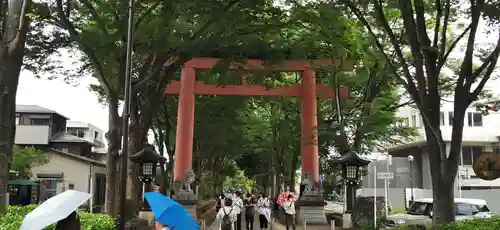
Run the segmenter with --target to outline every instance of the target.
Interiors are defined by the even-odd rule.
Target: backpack
[[[232,207],[228,213],[226,213],[224,208],[222,208],[223,210],[224,216],[221,223],[221,230],[230,230],[232,229],[231,226],[232,223],[230,219],[229,214],[230,213],[232,212]]]

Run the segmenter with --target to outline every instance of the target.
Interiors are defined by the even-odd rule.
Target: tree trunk
[[[119,203],[117,198],[119,197],[117,171],[118,173],[117,162],[118,156],[121,143],[121,118],[118,113],[118,100],[110,99],[108,104],[109,110],[109,115],[108,119],[109,129],[107,134],[108,148],[106,167],[106,178],[107,176],[106,184],[107,188],[106,193],[105,212],[110,215],[114,216],[119,209]]]
[[[434,222],[437,226],[449,223],[455,220],[454,209],[455,208],[454,201],[454,181],[456,175],[452,175],[448,172],[442,172],[446,165],[446,161],[435,161],[436,156],[441,153],[440,147],[437,145],[437,141],[433,138],[427,135],[428,151],[430,157],[432,185],[434,204],[433,216]],[[444,141],[442,144],[445,145]]]
[[[432,188],[433,200],[434,198],[433,222],[439,230],[439,226],[455,221],[455,217],[454,186],[456,173],[450,172],[447,168],[446,144],[443,140],[439,140],[431,134],[430,129],[426,128],[427,145],[429,156],[429,161],[431,168]],[[439,130],[439,122],[438,125],[434,130]]]
[[[10,167],[10,163],[12,159],[12,150],[14,142],[15,131],[16,127],[15,122],[15,109],[17,88],[19,76],[19,73],[22,61],[11,60],[11,57],[7,57],[6,62],[0,64],[2,71],[0,71],[0,140],[0,214],[5,213],[6,201],[6,197],[8,190],[8,184]],[[3,50],[1,55],[5,55]]]
[[[297,166],[299,158],[300,151],[294,151],[293,157],[292,158],[290,175],[289,180],[290,180],[288,186],[292,189],[296,188],[295,187],[295,180],[297,168]]]
[[[148,130],[152,123],[153,117],[157,115],[157,112],[164,100],[164,87],[159,87],[158,91],[153,91],[146,95],[142,95],[148,99],[139,106],[139,95],[137,91],[132,91],[130,111],[129,150],[129,155],[135,154],[144,148],[147,143]],[[139,175],[139,165],[128,160],[127,179],[127,190],[126,195],[128,200],[127,204],[133,206],[129,209],[139,211],[139,205],[141,201],[142,187],[138,179]]]
[[[26,37],[29,27],[29,21],[26,15],[31,4],[31,0],[26,0],[22,1],[11,1],[7,4],[3,4],[8,8],[3,12],[4,18],[4,33],[1,40],[8,42],[0,44],[0,215],[6,212],[6,197],[8,190],[8,184],[10,167],[10,163],[12,159],[12,150],[14,143],[15,131],[16,127],[15,120],[15,113],[17,89],[20,71],[23,64],[24,51],[25,47]]]

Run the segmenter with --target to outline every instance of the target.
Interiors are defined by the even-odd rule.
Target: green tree
[[[16,177],[10,179],[23,179],[28,180],[32,178],[31,169],[37,166],[43,165],[49,162],[48,155],[42,151],[32,147],[21,147],[16,145],[13,149],[13,154],[11,166],[11,171],[15,171]]]
[[[47,63],[46,67],[50,66],[50,63],[55,61],[49,57],[67,44],[58,31],[54,31],[47,28],[45,23],[38,20],[40,16],[40,10],[37,3],[34,3],[30,0],[20,0],[18,1],[3,1],[0,10],[0,20],[2,25],[0,28],[0,92],[0,135],[0,214],[5,213],[5,195],[7,192],[7,186],[9,174],[9,165],[11,164],[15,133],[15,102],[19,77],[22,68],[31,72],[36,75],[48,69],[42,68],[37,68]]]
[[[449,0],[430,2],[425,2],[421,0],[392,2],[388,1],[365,1],[359,2],[344,0],[340,2],[349,8],[370,36],[374,45],[385,59],[385,65],[400,86],[404,87],[420,112],[423,119],[427,142],[427,148],[430,154],[430,160],[434,205],[433,221],[438,226],[455,220],[453,194],[454,182],[458,170],[462,141],[464,119],[467,108],[477,99],[496,67],[498,57],[500,53],[500,39],[488,49],[479,49],[476,39],[480,36],[480,21],[483,17],[492,28],[497,28],[498,5],[495,1],[473,0],[464,5],[462,1],[453,1]],[[447,89],[442,85],[446,82],[450,83],[454,105],[452,139],[448,151],[440,129],[440,112],[441,96],[446,94]],[[449,57],[459,43],[464,45],[463,59],[451,79],[442,73],[443,68],[452,61]],[[384,46],[383,40],[388,41],[388,46]],[[459,34],[454,32],[460,30]]]
[[[338,107],[335,98],[320,100],[318,105],[319,135],[321,172],[327,176],[326,182],[334,182],[338,169],[332,162],[335,156],[331,154],[333,146],[338,154],[343,154],[350,151],[354,151],[365,154],[377,149],[381,149],[385,145],[400,142],[414,135],[415,131],[411,128],[395,125],[402,120],[395,115],[396,109],[404,105],[410,104],[411,100],[405,100],[398,92],[398,87],[392,76],[384,69],[384,62],[379,62],[378,50],[373,50],[368,40],[364,36],[362,28],[339,8],[331,8],[330,3],[318,2],[303,4],[293,4],[292,11],[296,22],[290,28],[290,33],[295,34],[291,38],[298,40],[303,44],[309,44],[312,53],[319,57],[342,61],[349,61],[354,67],[354,71],[339,71],[338,66],[333,66],[317,71],[317,80],[335,91],[340,87],[348,88],[349,94],[347,98],[341,100]]]
[[[244,47],[247,41],[242,39],[260,41],[259,36],[266,34],[273,24],[280,23],[279,17],[281,13],[266,1],[227,1],[211,1],[142,1],[137,3],[135,12],[134,57],[134,76],[132,94],[130,141],[129,146],[131,153],[143,148],[152,121],[163,101],[165,87],[169,80],[174,79],[183,63],[195,56],[210,56],[229,57],[235,54],[234,47]],[[116,182],[117,157],[121,142],[121,118],[119,114],[118,105],[123,95],[123,82],[125,70],[126,14],[128,7],[126,2],[105,2],[89,0],[71,1],[57,0],[55,6],[47,5],[49,13],[46,20],[67,33],[76,49],[82,52],[82,67],[78,73],[90,73],[99,80],[99,84],[93,87],[102,97],[102,101],[109,106],[108,156],[107,165],[108,186],[106,208],[107,212],[114,214],[113,197],[117,197]],[[135,179],[137,175],[137,165],[130,163],[127,197],[132,200],[132,204],[139,203],[135,194],[140,191],[139,182]]]
[[[238,170],[235,176],[231,177],[227,176],[225,179],[223,184],[224,188],[232,188],[240,190],[246,192],[251,192],[254,187],[255,183],[255,181],[248,178],[242,170]]]

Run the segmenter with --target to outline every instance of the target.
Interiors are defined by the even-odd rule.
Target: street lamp
[[[148,145],[140,151],[129,157],[132,162],[140,164],[140,172],[139,179],[143,184],[143,194],[147,191],[146,187],[148,190],[154,180],[156,175],[156,167],[159,162],[161,163],[165,162],[165,158],[157,153],[152,145]],[[142,210],[145,211],[149,211],[150,209],[148,204],[145,201]]]
[[[345,213],[351,213],[353,209],[355,203],[356,191],[357,186],[360,184],[360,179],[362,175],[363,167],[366,167],[370,162],[370,161],[359,156],[355,151],[351,151],[338,158],[334,160],[334,162],[341,165],[342,169],[342,176],[345,182],[347,188],[346,195],[346,204]]]
[[[412,176],[413,176],[412,170],[412,166],[414,159],[415,158],[411,155],[408,156],[408,157],[410,172],[410,182],[411,192],[411,196],[409,204],[409,208],[413,203],[414,199],[414,193],[413,191],[414,189]]]

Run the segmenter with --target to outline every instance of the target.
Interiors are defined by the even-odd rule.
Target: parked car
[[[432,225],[433,205],[433,198],[425,198],[423,199],[416,199],[409,208],[407,213],[401,214],[395,214],[387,216],[387,224],[389,228],[403,225],[415,227],[418,229],[428,229]],[[455,198],[455,209],[456,221],[460,221],[475,218],[489,218],[493,215],[488,207],[485,200],[479,199]]]

